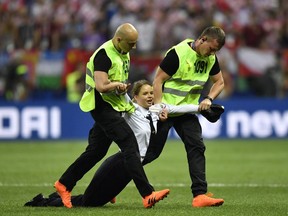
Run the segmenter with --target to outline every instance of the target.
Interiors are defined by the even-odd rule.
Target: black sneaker
[[[54,199],[61,198],[59,194],[56,192],[53,193],[48,196],[50,200],[51,199]]]
[[[27,203],[24,204],[24,206],[45,206],[45,199],[43,195],[44,194],[39,193],[41,194],[39,194],[32,199],[32,200],[27,202]]]
[[[219,120],[219,119],[221,115],[225,111],[224,106],[216,104],[212,104],[208,110],[204,110],[199,113],[204,116],[208,121],[214,123]]]

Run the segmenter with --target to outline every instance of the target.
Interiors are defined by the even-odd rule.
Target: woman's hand
[[[166,108],[162,109],[163,110],[159,113],[159,117],[160,121],[166,121],[168,117],[168,110]]]

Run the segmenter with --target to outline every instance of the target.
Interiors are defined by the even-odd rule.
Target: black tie
[[[151,131],[151,133],[154,134],[156,133],[155,127],[154,127],[152,118],[150,113],[145,117],[149,120]]]

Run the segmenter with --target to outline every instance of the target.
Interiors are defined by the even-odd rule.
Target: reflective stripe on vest
[[[186,39],[170,49],[174,48],[179,59],[179,67],[175,74],[169,79],[165,82],[163,90],[163,95],[162,102],[174,105],[191,104],[197,104],[205,84],[209,78],[209,73],[215,62],[215,56],[202,57],[198,56],[196,52],[190,47],[188,43],[194,41],[191,39]],[[170,51],[169,49],[167,53]]]
[[[95,87],[94,78],[92,73],[93,72],[88,69],[90,68],[86,68],[86,82],[85,89],[86,91],[91,92],[94,88]]]

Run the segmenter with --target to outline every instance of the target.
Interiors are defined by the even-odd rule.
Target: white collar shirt
[[[157,122],[159,118],[158,117],[155,113],[151,113],[148,110],[142,107],[135,103],[134,102],[135,110],[132,114],[125,113],[124,117],[126,121],[129,125],[133,131],[137,140],[140,154],[141,158],[142,161],[144,157],[145,157],[150,140],[151,132],[150,122],[146,117],[149,113],[151,114],[152,119],[155,130],[157,129]]]

